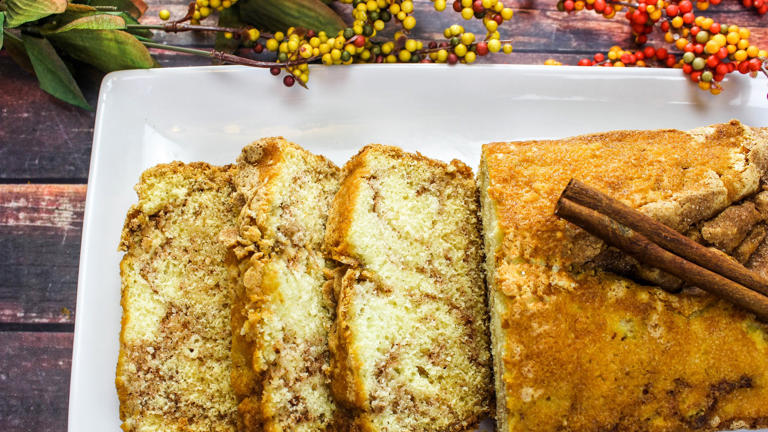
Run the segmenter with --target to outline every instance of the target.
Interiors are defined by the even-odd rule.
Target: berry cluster
[[[194,11],[190,21],[193,24],[198,24],[201,20],[206,18],[214,12],[219,12],[230,7],[235,4],[239,0],[196,0],[194,4]]]
[[[748,29],[716,22],[711,18],[696,15],[693,9],[704,10],[711,4],[719,4],[721,0],[698,1],[694,4],[691,0],[639,0],[635,3],[620,3],[615,0],[561,0],[558,7],[565,11],[592,10],[608,18],[627,5],[624,17],[629,21],[636,43],[642,47],[635,51],[612,47],[607,54],[598,53],[591,59],[583,59],[577,64],[585,66],[644,66],[657,65],[680,68],[702,89],[717,94],[722,90],[720,83],[728,73],[736,71],[743,73],[756,73],[768,60],[768,52],[750,43],[750,33]],[[664,33],[664,41],[671,45],[669,49],[644,46],[648,41],[648,35],[658,26]],[[757,6],[754,0],[743,0],[762,14],[764,0]]]
[[[473,63],[478,57],[499,52],[507,54],[513,52],[510,41],[500,40],[499,26],[514,15],[512,9],[505,7],[502,0],[455,0],[451,8],[465,19],[481,19],[487,32],[482,38],[456,24],[446,28],[444,32],[445,40],[425,42],[409,38],[408,33],[416,26],[413,0],[339,0],[352,5],[353,22],[351,26],[341,30],[336,35],[291,27],[284,32],[277,32],[271,36],[256,29],[243,29],[237,32],[225,32],[225,37],[243,40],[245,46],[252,47],[257,54],[266,51],[276,53],[276,62],[269,65],[273,75],[279,75],[285,70],[284,85],[291,86],[298,83],[304,87],[309,79],[309,70],[307,63],[319,60],[326,65],[338,65],[356,63],[432,62],[453,64],[460,63]],[[190,22],[196,24],[215,10],[221,10],[230,6],[237,0],[196,0]],[[377,38],[377,33],[385,29],[391,21],[400,26],[392,39]],[[444,11],[447,7],[446,0],[432,0],[435,10]],[[170,14],[161,10],[161,18],[167,20]]]

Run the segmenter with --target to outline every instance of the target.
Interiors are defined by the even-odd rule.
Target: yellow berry
[[[402,1],[400,6],[401,10],[405,12],[405,13],[409,13],[413,12],[413,7],[414,9],[413,2],[410,0],[406,0]]]
[[[680,50],[684,49],[684,47],[688,44],[688,40],[684,38],[679,38],[675,43],[676,48]]]
[[[463,44],[468,45],[472,44],[473,41],[474,43],[475,38],[474,34],[470,32],[467,32],[462,34],[460,39]]]
[[[363,33],[363,26],[359,24],[354,24],[353,26],[353,30],[355,34],[359,34],[358,35]]]
[[[747,57],[747,52],[744,50],[737,50],[733,55],[735,60],[738,61],[742,61],[746,59]]]
[[[759,58],[764,58],[768,57],[768,51],[764,50],[759,50],[758,55]]]
[[[336,38],[334,42],[333,47],[340,50],[344,47],[345,41],[343,37],[339,37],[341,38]]]
[[[356,54],[357,50],[355,45],[353,44],[347,44],[345,47],[345,51],[349,52],[352,55]]]
[[[473,1],[471,0],[461,0],[461,6],[464,8],[471,8],[473,4]]]
[[[615,62],[613,66],[616,67],[625,67],[625,64],[622,62],[620,61],[616,61],[618,62]]]
[[[749,41],[745,39],[741,39],[738,43],[737,46],[739,49],[746,50],[749,46]]]
[[[746,50],[747,55],[750,57],[757,57],[759,52],[759,49],[754,45],[750,45]]]
[[[662,10],[660,9],[656,9],[656,10],[649,14],[649,16],[653,21],[657,21],[661,18],[662,14]]]
[[[211,10],[207,7],[202,7],[199,9],[200,15],[203,19],[211,14]]]
[[[414,28],[416,24],[416,19],[412,16],[407,16],[403,21],[403,27],[408,30],[410,30]]]
[[[490,52],[497,52],[501,50],[501,44],[499,40],[497,39],[493,39],[489,41],[488,42],[488,48]]]
[[[472,8],[465,8],[461,10],[461,15],[463,19],[468,20],[472,19],[474,16],[474,12]]]
[[[376,0],[368,0],[366,4],[366,7],[367,11],[374,11],[378,9],[378,5]]]
[[[366,49],[362,51],[359,56],[362,60],[366,60],[370,59],[371,55],[371,51]]]
[[[327,65],[331,65],[333,63],[333,59],[330,53],[325,53],[327,54],[323,54],[322,59],[323,64]]]
[[[408,39],[405,43],[405,45],[404,46],[407,51],[412,52],[416,51],[417,47],[417,45],[416,41],[412,39]]]
[[[221,7],[221,0],[209,0],[210,7],[212,8],[216,8]]]
[[[389,9],[391,14],[393,15],[397,15],[401,10],[400,6],[398,3],[394,3],[390,5]]]
[[[740,36],[738,32],[730,31],[727,35],[726,37],[727,43],[732,44],[734,45],[738,43],[740,39]]]
[[[739,34],[742,39],[748,39],[750,36],[750,30],[746,28],[743,28],[739,29]]]
[[[712,36],[712,42],[713,40],[716,44],[717,42],[718,47],[722,47],[726,45],[726,39],[725,35],[719,33]]]
[[[703,27],[703,22],[705,18],[702,16],[699,16],[695,17],[694,23],[696,26]]]
[[[512,18],[514,14],[513,10],[510,8],[503,8],[501,11],[501,15],[504,20],[508,20]]]
[[[580,11],[584,9],[585,5],[585,4],[583,1],[579,0],[574,3],[574,8],[576,11]]]
[[[472,63],[476,60],[476,56],[475,52],[470,51],[465,54],[464,59],[467,64]]]
[[[684,23],[682,17],[678,16],[676,16],[672,19],[671,23],[674,28],[680,28],[683,24]]]
[[[303,74],[299,75],[299,80],[304,83],[306,83],[308,80],[308,73],[301,73]]]
[[[698,2],[697,1],[696,6],[699,10],[707,10],[709,6],[709,3],[707,2]]]
[[[493,32],[497,30],[498,26],[498,24],[495,20],[491,19],[490,19],[486,21],[485,24],[486,27],[489,32]]]
[[[334,48],[330,53],[331,56],[333,60],[339,60],[341,57],[341,50],[337,49]]]
[[[714,95],[717,95],[721,93],[722,89],[717,87],[711,87],[710,89],[710,93]]]
[[[437,61],[440,62],[444,62],[446,61],[448,56],[448,52],[444,49],[440,49],[442,50],[437,51]]]
[[[225,8],[230,8],[232,4],[232,2],[228,0],[223,0],[222,3],[222,7]]]
[[[312,47],[308,44],[302,44],[299,51],[301,57],[305,58],[309,58],[312,57]]]
[[[737,49],[738,48],[734,45],[729,44],[726,48],[727,48],[728,53],[731,54],[735,53]]]
[[[493,10],[498,13],[500,13],[502,12],[504,8],[504,4],[501,2],[499,2],[494,5]]]
[[[233,34],[230,32],[224,32],[224,34],[223,34],[226,40],[227,39],[231,39],[233,38]]]
[[[270,51],[274,51],[278,50],[278,41],[273,38],[266,41],[266,49]]]
[[[293,39],[292,39],[287,43],[287,47],[288,51],[296,51],[299,47],[299,43],[297,40]]]
[[[394,54],[390,54],[386,57],[386,61],[389,63],[395,63],[397,62],[397,58]]]
[[[159,11],[158,15],[161,20],[168,20],[170,17],[170,11],[166,9],[164,9]]]
[[[666,32],[664,36],[665,41],[668,43],[673,43],[674,41],[674,34],[670,32]]]
[[[444,11],[446,7],[446,1],[444,0],[435,0],[434,5],[435,10],[440,11]]]
[[[491,0],[481,0],[481,1],[483,8],[488,9],[492,7],[493,5]]]
[[[460,43],[454,47],[454,53],[459,57],[464,57],[467,52],[467,47],[463,44]]]
[[[453,36],[457,36],[463,33],[464,29],[460,25],[454,24],[449,27],[450,33],[451,34],[447,37]]]
[[[700,81],[699,80],[698,86],[703,90],[709,90],[711,85],[710,82]]]
[[[284,35],[283,33],[278,31],[279,32],[273,33],[275,34],[273,36],[275,40],[279,42],[283,40],[284,39]]]
[[[400,61],[404,62],[408,62],[411,58],[411,52],[410,52],[406,50],[400,50],[398,54],[398,57]]]

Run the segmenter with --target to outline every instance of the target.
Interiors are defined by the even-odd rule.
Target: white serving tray
[[[230,164],[244,145],[262,136],[281,135],[341,165],[362,146],[372,142],[395,145],[446,161],[456,157],[475,167],[479,164],[480,146],[486,142],[559,137],[614,129],[689,128],[736,119],[753,126],[768,126],[767,82],[736,75],[726,80],[724,93],[716,97],[700,90],[678,70],[494,65],[455,66],[398,64],[311,68],[310,89],[286,88],[265,70],[226,66],[125,71],[108,74],[101,86],[95,127],[82,238],[69,409],[69,432],[119,432],[118,403],[114,383],[121,315],[118,242],[126,210],[137,200],[133,188],[143,170],[156,164],[176,160]]]

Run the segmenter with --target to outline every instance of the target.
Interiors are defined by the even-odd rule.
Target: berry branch
[[[718,94],[722,91],[721,83],[727,74],[737,71],[743,74],[751,74],[754,78],[761,69],[764,74],[768,63],[768,52],[751,43],[749,29],[717,22],[710,18],[696,15],[694,8],[702,11],[708,9],[710,5],[718,5],[722,0],[697,1],[695,5],[691,0],[640,0],[636,3],[608,0],[559,0],[558,9],[569,13],[584,10],[591,10],[609,19],[615,17],[616,13],[626,8],[624,16],[629,22],[637,49],[633,50],[614,46],[606,53],[597,53],[593,57],[580,60],[578,66],[611,66],[615,67],[634,66],[646,67],[655,65],[682,69],[703,90]],[[741,0],[744,6],[755,10],[760,16],[768,11],[768,5],[765,0]],[[656,29],[662,30],[664,41],[670,46],[656,48],[647,44],[649,35]]]

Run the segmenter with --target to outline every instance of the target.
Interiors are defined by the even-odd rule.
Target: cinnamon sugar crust
[[[768,426],[768,325],[756,321],[754,316],[697,289],[688,287],[679,294],[670,294],[648,283],[649,278],[615,255],[602,242],[553,215],[554,204],[570,178],[579,179],[666,224],[763,272],[768,264],[762,189],[766,174],[767,136],[764,129],[753,129],[736,121],[690,131],[617,131],[558,140],[489,144],[484,147],[479,178],[483,207],[499,431],[591,430],[647,431],[717,430]]]

